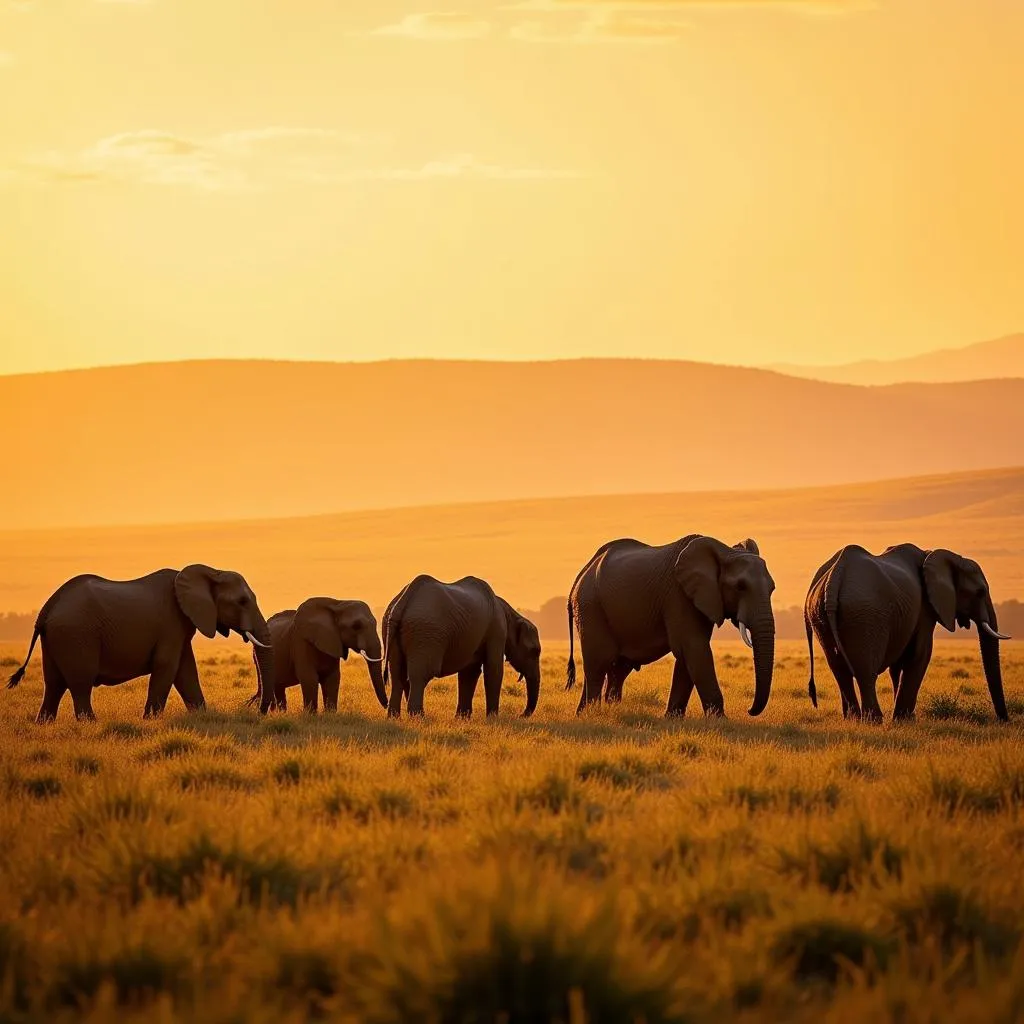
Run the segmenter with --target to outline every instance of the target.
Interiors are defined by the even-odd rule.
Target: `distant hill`
[[[908,385],[871,389],[799,379],[761,370],[695,363],[630,360],[584,360],[528,363],[402,361],[361,364],[262,362],[186,362],[2,377],[0,382],[5,498],[0,504],[0,528],[255,519],[367,509],[560,496],[795,487],[1024,464],[1024,380]]]
[[[960,348],[936,350],[916,357],[894,360],[868,360],[849,364],[808,366],[793,364],[777,364],[768,368],[789,375],[823,381],[862,385],[883,385],[906,382],[938,383],[988,380],[1003,378],[1024,378],[1024,334],[1016,334]]]
[[[178,525],[0,532],[0,611],[26,612],[38,608],[57,585],[79,572],[95,572],[114,578],[131,578],[160,567],[201,561],[242,571],[254,587],[265,611],[275,611],[317,594],[362,598],[378,609],[418,572],[449,580],[471,573],[486,577],[513,605],[542,611],[547,628],[556,630],[565,610],[544,602],[568,592],[577,571],[603,541],[627,535],[660,544],[691,532],[711,533],[731,543],[751,535],[758,541],[777,585],[774,602],[777,610],[802,603],[813,571],[842,545],[856,541],[875,551],[909,539],[927,547],[946,546],[976,557],[986,570],[997,602],[1024,596],[1024,468],[809,489],[602,496],[356,512],[307,518]]]

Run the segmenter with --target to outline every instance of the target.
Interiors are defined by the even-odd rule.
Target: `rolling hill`
[[[914,357],[895,360],[866,360],[849,364],[811,366],[791,364],[777,364],[768,368],[788,375],[825,381],[861,385],[885,385],[904,382],[923,382],[934,383],[972,381],[1006,378],[1024,378],[1024,333],[1004,337],[959,348],[937,350]]]
[[[5,439],[6,500],[0,503],[0,528],[259,519],[354,510],[562,496],[799,487],[1024,464],[1024,380],[863,388],[788,377],[762,370],[679,362],[584,360],[540,363],[410,362],[323,364],[276,362],[212,362],[156,364],[0,378],[0,433]]]
[[[731,542],[750,535],[757,538],[777,585],[775,608],[801,603],[812,572],[836,549],[855,540],[874,550],[910,539],[926,547],[945,546],[975,556],[986,570],[997,601],[1024,596],[1024,468],[811,489],[589,497],[401,509],[290,519],[156,526],[0,532],[0,610],[25,611],[38,608],[57,585],[74,574],[91,570],[114,578],[133,577],[162,566],[201,561],[243,571],[253,585],[265,611],[279,610],[316,593],[362,598],[379,608],[419,571],[450,579],[471,573],[487,577],[503,595],[521,607],[538,608],[550,598],[567,593],[577,570],[604,540],[631,535],[659,544],[693,531],[713,534]]]

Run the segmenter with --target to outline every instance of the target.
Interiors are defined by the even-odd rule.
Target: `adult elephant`
[[[181,570],[164,569],[131,581],[114,581],[93,575],[80,575],[66,582],[48,599],[38,615],[26,662],[9,678],[8,689],[19,685],[38,638],[42,641],[44,695],[37,722],[55,719],[63,694],[70,690],[77,718],[94,718],[90,697],[95,686],[114,685],[148,674],[150,678],[145,717],[163,712],[172,685],[190,710],[206,707],[191,643],[196,630],[210,638],[235,632],[254,645],[261,684],[275,691],[270,631],[251,589],[240,574],[195,563]]]
[[[385,663],[384,681],[391,677],[389,716],[400,716],[403,695],[407,695],[409,715],[422,715],[424,688],[430,680],[458,673],[458,717],[470,717],[476,687],[483,672],[487,716],[498,714],[505,659],[525,680],[528,698],[523,717],[533,715],[539,697],[541,644],[536,626],[496,595],[488,583],[472,576],[447,584],[427,575],[420,575],[402,590],[387,607],[382,623]]]
[[[877,557],[859,545],[849,545],[834,554],[815,574],[805,600],[804,617],[810,656],[809,695],[817,707],[812,634],[816,635],[839,686],[844,717],[862,715],[878,722],[882,717],[876,694],[876,677],[889,669],[895,692],[894,719],[910,719],[914,714],[918,694],[932,655],[934,630],[937,622],[949,631],[977,624],[983,667],[997,718],[1008,720],[1001,675],[999,640],[1010,639],[998,632],[998,623],[987,580],[978,563],[952,551],[941,549],[928,551],[907,543],[888,548]],[[855,679],[860,691],[860,703],[854,685]]]
[[[316,597],[305,600],[297,609],[278,612],[268,620],[273,650],[275,691],[263,690],[260,708],[263,713],[275,706],[286,710],[286,688],[300,685],[305,712],[317,713],[318,693],[322,691],[324,710],[336,712],[341,676],[341,664],[353,650],[365,659],[375,694],[382,707],[387,708],[387,696],[382,675],[383,656],[375,617],[367,604],[362,601]]]
[[[577,713],[599,698],[607,680],[607,699],[619,699],[623,681],[629,672],[671,654],[676,658],[666,715],[683,715],[695,686],[706,715],[724,715],[724,700],[717,678],[710,642],[713,629],[729,619],[738,626],[743,641],[754,650],[755,695],[749,714],[759,716],[769,701],[773,671],[775,628],[770,596],[776,587],[754,541],[749,539],[732,547],[708,536],[690,535],[667,545],[652,546],[633,539],[620,539],[601,546],[576,577],[567,602],[570,646],[566,689],[573,688],[576,672],[573,643],[573,623],[579,633],[585,679]]]

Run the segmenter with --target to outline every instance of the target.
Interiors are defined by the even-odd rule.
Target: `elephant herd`
[[[488,717],[498,713],[505,661],[526,685],[526,717],[537,707],[541,678],[541,645],[537,627],[475,576],[446,584],[424,574],[415,578],[387,606],[378,635],[377,621],[366,602],[317,597],[265,619],[247,582],[237,573],[195,564],[181,570],[163,569],[133,581],[113,581],[92,575],[77,576],[59,587],[40,610],[25,662],[10,678],[8,689],[19,685],[38,639],[42,642],[43,700],[36,721],[54,720],[64,694],[70,691],[77,718],[92,718],[92,689],[149,675],[145,716],[162,713],[173,686],[189,710],[206,706],[191,642],[197,630],[208,638],[236,633],[253,646],[258,689],[251,701],[263,712],[287,709],[287,688],[299,686],[306,711],[337,710],[342,662],[354,651],[366,660],[375,696],[391,717],[399,717],[404,699],[410,715],[422,715],[425,688],[431,679],[458,675],[457,715],[469,718],[481,674]],[[601,546],[576,575],[567,603],[570,648],[566,690],[575,684],[574,626],[579,639],[584,674],[577,714],[594,701],[621,701],[623,683],[632,672],[671,654],[674,662],[666,715],[683,715],[695,688],[706,716],[725,714],[711,644],[713,629],[731,620],[754,655],[754,697],[749,713],[758,716],[769,702],[774,665],[775,628],[771,599],[776,585],[752,538],[730,546],[709,536],[691,535],[660,547],[622,538]],[[1008,719],[1000,667],[998,621],[986,578],[977,563],[951,551],[900,544],[875,555],[854,544],[835,553],[814,575],[803,607],[810,658],[809,696],[817,707],[812,636],[816,636],[841,693],[843,715],[881,720],[875,683],[888,670],[895,692],[894,718],[911,719],[932,652],[935,625],[977,627],[985,676],[997,718]]]

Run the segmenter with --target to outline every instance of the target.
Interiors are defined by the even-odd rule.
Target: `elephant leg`
[[[600,702],[605,681],[617,658],[617,652],[609,631],[592,627],[585,636],[581,636],[581,644],[584,678],[581,695],[576,714],[580,714],[589,703]]]
[[[397,646],[389,652],[388,670],[391,682],[391,689],[387,714],[393,718],[400,717],[402,705],[403,696],[407,696],[408,687],[407,664],[402,650]]]
[[[632,670],[631,664],[624,659],[616,659],[607,675],[604,698],[606,703],[619,703],[622,699],[622,690],[624,682]]]
[[[204,709],[206,705],[205,699],[201,689],[195,657],[190,644],[186,644],[182,652],[173,685],[181,697],[187,710],[191,711]]]
[[[72,697],[73,701],[76,719],[83,720],[95,720],[95,715],[92,708],[91,701],[92,685],[87,686],[78,686],[71,688]]]
[[[458,674],[458,703],[456,717],[470,718],[472,714],[472,706],[476,688],[483,668],[482,661],[461,670]]]
[[[181,651],[177,650],[172,658],[170,655],[155,660],[151,674],[143,717],[148,718],[161,714],[164,710],[173,683],[176,678]]]
[[[932,652],[932,639],[930,633],[927,638],[918,642],[906,662],[902,672],[894,706],[894,720],[913,720],[915,712],[918,694],[929,665]]]
[[[505,678],[505,646],[503,641],[502,646],[497,646],[492,650],[488,650],[483,660],[483,693],[487,701],[487,718],[498,713],[498,707],[502,697],[502,683]]]
[[[686,640],[682,648],[672,651],[677,661],[681,660],[685,661],[685,667],[697,690],[705,716],[712,717],[724,716],[724,698],[717,677],[713,654],[708,640],[694,637]]]
[[[854,685],[854,678],[845,660],[833,643],[822,645],[826,660],[839,688],[841,697],[843,719],[851,717],[860,718],[861,711]]]
[[[856,678],[860,689],[863,716],[871,722],[882,722],[883,716],[877,698],[876,687],[877,675],[866,672]]]
[[[43,651],[42,662],[44,685],[44,691],[41,705],[35,721],[40,724],[55,720],[60,703],[68,688],[67,683],[52,657],[44,647]]]
[[[691,695],[694,688],[694,683],[688,670],[684,659],[677,658],[674,665],[671,688],[666,713],[666,717],[684,716]]]
[[[303,710],[310,714],[316,714],[318,710],[318,702],[319,680],[314,673],[312,676],[304,675],[299,681],[303,699]]]
[[[320,686],[323,698],[324,711],[336,712],[340,687],[340,666],[330,670],[320,681]]]

